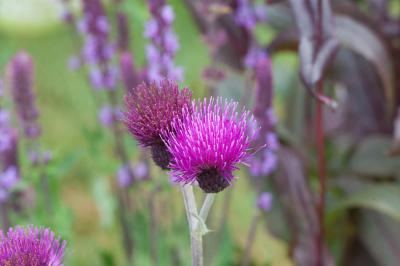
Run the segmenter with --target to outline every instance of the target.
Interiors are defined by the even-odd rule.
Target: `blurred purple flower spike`
[[[134,180],[134,178],[131,173],[130,171],[130,167],[126,165],[122,165],[118,170],[117,176],[118,180],[118,185],[122,188],[127,188],[131,186]]]
[[[148,71],[147,73],[149,81],[158,81],[164,78],[170,78],[178,81],[183,79],[183,69],[175,66],[174,61],[176,53],[179,48],[179,43],[175,33],[172,28],[172,24],[175,18],[175,15],[171,6],[167,5],[164,0],[149,0],[148,3],[151,15],[151,17],[147,22],[145,26],[144,35],[150,42],[146,48],[146,51],[148,63]]]
[[[80,52],[80,58],[77,58],[70,62],[70,67],[75,70],[77,67],[86,65],[89,69],[88,77],[92,87],[98,90],[103,89],[114,90],[116,86],[118,72],[111,62],[116,53],[116,44],[109,42],[110,25],[105,14],[104,9],[100,0],[82,0],[83,6],[83,17],[76,23],[76,27],[83,39],[84,44]],[[120,36],[121,40],[119,41],[118,46],[122,45],[127,47],[126,38],[127,29],[124,29],[124,37]]]
[[[129,24],[128,18],[124,12],[120,11],[118,11],[117,15],[118,35],[118,47],[120,51],[128,51],[129,47],[130,36],[129,31],[128,22]]]
[[[250,169],[251,174],[256,177],[267,176],[271,174],[277,167],[277,159],[276,152],[279,148],[279,141],[274,130],[275,125],[277,121],[273,109],[273,82],[271,61],[267,55],[259,57],[255,68],[256,76],[256,89],[255,98],[254,115],[261,127],[259,134],[255,142],[259,145],[266,145],[266,147],[257,153],[253,158]]]
[[[267,212],[272,208],[272,204],[273,198],[272,194],[268,192],[262,192],[258,198],[256,203],[258,208],[262,211]]]
[[[133,169],[134,175],[136,181],[141,181],[149,179],[149,172],[150,170],[148,164],[144,161],[140,160],[134,167]]]
[[[0,174],[0,203],[3,203],[8,200],[9,195],[11,190],[15,187],[19,180],[19,175],[17,167],[13,166],[9,166],[4,172]]]
[[[126,91],[129,92],[135,88],[140,82],[140,78],[135,68],[133,56],[128,52],[122,52],[120,56],[120,65],[121,77],[123,82],[125,86]]]
[[[34,68],[33,61],[29,54],[23,51],[21,51],[15,55],[7,67],[7,74],[8,82],[19,119],[22,130],[26,138],[31,139],[36,139],[40,134],[40,127],[37,120],[39,114],[36,106],[34,90],[33,91]]]

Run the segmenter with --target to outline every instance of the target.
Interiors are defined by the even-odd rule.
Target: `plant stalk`
[[[192,185],[182,185],[181,189],[183,196],[185,209],[189,227],[190,232],[191,246],[192,262],[192,266],[203,266],[203,253],[202,240],[202,236],[194,232],[197,223],[195,219],[198,214],[197,208],[194,195]]]
[[[258,211],[254,216],[251,222],[250,228],[247,237],[245,247],[241,263],[241,266],[249,266],[250,262],[251,253],[252,245],[254,241],[256,233],[257,226],[261,217],[261,213]]]
[[[319,226],[317,234],[317,238],[316,242],[317,248],[317,255],[316,266],[323,266],[323,261],[324,231],[325,196],[326,194],[326,175],[325,154],[323,120],[323,104],[319,101],[317,101],[316,120],[317,151],[318,168],[319,188],[319,199],[317,205],[317,211]],[[322,94],[323,91],[323,80],[321,79],[317,84],[317,91]]]
[[[3,232],[5,233],[7,232],[9,227],[10,227],[10,223],[9,219],[8,210],[7,202],[5,202],[0,204],[0,212]]]
[[[132,259],[134,251],[134,241],[129,223],[129,220],[127,216],[128,209],[129,197],[128,191],[119,187],[117,191],[117,196],[119,203],[120,213],[119,218],[123,233],[123,239],[124,249],[127,257],[130,261]],[[121,162],[129,167],[129,171],[131,176],[133,176],[133,172],[129,164],[129,161],[127,153],[122,142],[123,138],[122,133],[118,127],[118,124],[114,121],[112,124],[112,132],[114,136],[115,142],[115,151]],[[114,91],[109,91],[108,96],[108,100],[111,106],[115,107],[117,104],[116,96]]]

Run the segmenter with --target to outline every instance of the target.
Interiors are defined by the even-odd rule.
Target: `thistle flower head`
[[[30,226],[26,228],[18,226],[14,228],[10,228],[6,235],[0,230],[0,265],[15,266],[62,266],[63,264],[62,260],[66,244],[66,242],[56,238],[54,234],[50,229],[46,229]]]
[[[170,156],[161,138],[160,134],[163,130],[167,131],[171,129],[171,122],[177,117],[181,117],[184,106],[190,106],[191,96],[191,91],[187,88],[179,90],[178,84],[172,81],[166,80],[159,82],[153,82],[149,84],[142,83],[129,94],[125,98],[127,110],[124,116],[124,122],[133,136],[135,137],[140,144],[146,147],[151,147],[154,161],[161,167],[166,169],[168,165]]]
[[[225,100],[221,98],[215,99],[211,98],[210,100],[198,101],[193,101],[191,110],[186,108],[181,119],[175,119],[173,123],[173,131],[163,131],[162,135],[167,147],[173,158],[170,164],[174,181],[185,184],[197,181],[200,187],[207,193],[216,193],[221,191],[230,185],[233,179],[233,171],[238,169],[238,164],[244,162],[251,155],[249,149],[250,143],[258,129],[251,126],[255,125],[254,120],[248,111],[237,112],[238,103]]]

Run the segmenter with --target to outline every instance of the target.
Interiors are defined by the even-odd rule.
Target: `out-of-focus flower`
[[[25,228],[18,226],[14,228],[10,228],[7,234],[1,231],[0,232],[0,265],[21,266],[37,266],[41,265],[52,266],[63,266],[63,258],[66,245],[66,242],[61,240],[60,238],[56,238],[53,232],[49,229],[39,228],[31,226]]]
[[[276,152],[279,148],[279,142],[274,129],[276,122],[276,118],[273,111],[272,101],[273,99],[273,82],[271,60],[266,56],[264,57],[260,57],[256,65],[256,91],[255,98],[254,115],[261,127],[259,134],[256,138],[255,142],[259,145],[265,145],[266,147],[260,151],[252,158],[251,163],[250,171],[252,175],[257,177],[270,175],[277,167],[277,159]]]
[[[249,130],[250,126],[255,124],[254,120],[248,111],[242,111],[239,115],[237,109],[238,103],[225,100],[221,98],[216,99],[211,98],[210,100],[198,101],[193,101],[191,109],[186,108],[182,119],[178,119],[174,120],[172,130],[167,130],[163,131],[163,138],[169,151],[172,156],[170,167],[172,171],[173,181],[185,184],[197,181],[201,189],[207,193],[216,193],[222,191],[231,184],[234,178],[233,171],[237,169],[239,164],[245,162],[251,155],[249,150],[250,144],[258,129],[253,127],[253,130]]]
[[[237,7],[235,11],[235,19],[236,23],[245,28],[247,29],[245,30],[252,31],[255,27],[258,22],[260,22],[265,21],[266,17],[266,9],[265,5],[261,4],[259,4],[255,5],[252,0],[237,0],[236,3],[237,3]]]
[[[149,178],[149,169],[150,171],[148,164],[144,161],[140,160],[134,167],[133,170],[134,176],[136,181],[141,181],[145,180]]]
[[[120,63],[121,77],[124,84],[127,92],[131,91],[134,88],[139,84],[141,79],[135,69],[133,57],[129,52],[122,52],[120,56]]]
[[[129,48],[129,43],[130,37],[128,23],[128,18],[124,12],[120,11],[119,10],[117,14],[118,36],[118,47],[120,50],[121,51],[127,51]]]
[[[69,58],[68,65],[71,70],[78,70],[82,65],[81,59],[79,57],[75,56],[72,56]]]
[[[271,209],[272,205],[273,197],[271,193],[267,192],[264,192],[260,194],[257,200],[256,204],[259,209],[265,212],[267,212]]]
[[[127,188],[131,186],[134,180],[134,178],[131,172],[130,166],[124,165],[118,169],[117,176],[118,185],[122,188]]]
[[[131,133],[143,147],[151,147],[152,155],[154,162],[163,169],[167,169],[170,160],[170,156],[160,136],[161,131],[170,129],[172,121],[176,118],[181,116],[183,108],[190,105],[191,97],[191,91],[187,88],[180,90],[177,83],[167,80],[163,80],[159,82],[153,82],[149,84],[142,83],[130,93],[126,95],[125,100],[127,111],[125,112],[123,121]]]
[[[29,54],[23,51],[16,54],[7,67],[7,74],[8,82],[19,119],[23,131],[26,138],[31,139],[36,139],[40,134],[40,127],[37,120],[39,114],[36,106],[34,90],[33,91],[34,68],[33,61]]]
[[[11,126],[9,114],[6,110],[0,109],[0,170],[0,203],[4,203],[8,200],[10,193],[17,183],[19,179],[18,156],[18,134],[16,129]]]
[[[99,113],[99,120],[104,127],[110,127],[115,121],[115,115],[113,107],[109,106],[110,105],[106,105],[102,107]]]
[[[265,22],[266,18],[266,7],[264,3],[256,4],[251,0],[236,0],[236,7],[234,15],[236,23],[243,28],[250,37],[249,42],[247,46],[247,53],[244,59],[244,63],[246,67],[252,68],[256,67],[258,60],[265,56],[265,52],[261,49],[259,45],[256,41],[254,36],[254,32],[255,28],[258,23]]]
[[[146,48],[148,64],[148,79],[158,81],[164,78],[168,78],[176,80],[182,80],[183,76],[183,68],[174,66],[174,58],[179,47],[179,43],[175,33],[172,28],[172,23],[175,17],[172,7],[166,4],[164,0],[148,0],[151,17],[146,24],[144,32],[144,36],[149,39],[150,42]]]
[[[13,166],[9,166],[4,172],[0,174],[0,203],[7,201],[11,190],[15,187],[19,180],[19,176],[17,167]]]
[[[79,56],[71,57],[74,59],[70,61],[70,68],[75,69],[82,66],[86,66],[88,70],[88,78],[93,88],[98,89],[104,89],[113,90],[116,86],[118,74],[117,68],[113,65],[112,60],[114,57],[116,49],[116,45],[109,40],[110,25],[105,14],[103,6],[100,0],[82,0],[83,8],[83,15],[76,23],[76,27],[83,39],[83,46],[81,49]],[[126,46],[126,40],[120,40],[124,41]]]
[[[210,67],[205,68],[202,75],[205,80],[213,82],[217,82],[225,79],[226,76],[224,71],[219,68],[210,66]]]

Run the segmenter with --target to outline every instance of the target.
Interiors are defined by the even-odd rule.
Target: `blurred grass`
[[[35,60],[36,68],[36,90],[41,114],[40,119],[43,129],[43,145],[53,152],[57,162],[70,157],[72,166],[59,180],[62,184],[62,200],[73,212],[73,231],[70,238],[66,265],[123,265],[123,261],[111,259],[123,257],[118,226],[114,223],[103,225],[101,217],[108,214],[113,216],[113,204],[101,207],[95,190],[99,183],[110,185],[108,193],[112,193],[112,179],[118,165],[113,160],[111,136],[97,124],[97,102],[92,89],[88,87],[85,76],[67,69],[68,56],[75,53],[78,44],[71,29],[58,23],[54,18],[58,9],[43,9],[45,13],[33,27],[29,27],[31,17],[6,18],[17,14],[9,13],[3,8],[15,0],[0,0],[0,41],[2,48],[0,52],[0,69],[3,73],[5,64],[14,53],[21,49],[27,50]],[[184,66],[186,78],[184,84],[190,87],[196,96],[204,95],[204,86],[201,79],[201,71],[210,62],[207,51],[188,12],[180,0],[171,0],[176,12],[175,28],[179,36],[181,48],[177,56],[177,64]],[[169,217],[170,224],[161,224],[160,229],[167,237],[166,243],[159,243],[161,257],[168,257],[166,247],[170,244],[183,252],[182,258],[187,261],[189,253],[187,229],[184,218],[179,192],[175,186],[157,195],[157,204],[160,218]],[[244,176],[234,186],[232,207],[226,230],[232,234],[231,246],[224,246],[224,252],[218,256],[225,262],[225,257],[243,247],[249,224],[254,211],[255,196]],[[265,232],[265,226],[260,225],[253,251],[253,256],[258,265],[290,265],[284,245]],[[138,236],[138,246],[137,265],[149,265],[149,255],[148,244],[143,238],[148,237],[145,232],[149,229],[147,218],[141,214],[147,208],[146,199],[152,184],[136,187],[132,193],[134,208],[139,211],[135,219],[135,232],[141,232]],[[123,4],[130,17],[133,42],[131,47],[139,64],[144,65],[144,41],[142,35],[144,22],[148,16],[144,0],[134,2],[128,1]],[[52,0],[25,0],[19,4],[34,3],[35,9],[31,9],[28,15]],[[134,141],[128,139],[127,143],[133,157],[136,152]],[[223,192],[218,196],[215,216],[220,211]],[[177,227],[181,233],[179,237],[170,234],[171,227]],[[156,170],[157,179],[165,179],[165,173],[161,174]],[[21,23],[25,18],[29,23]]]

